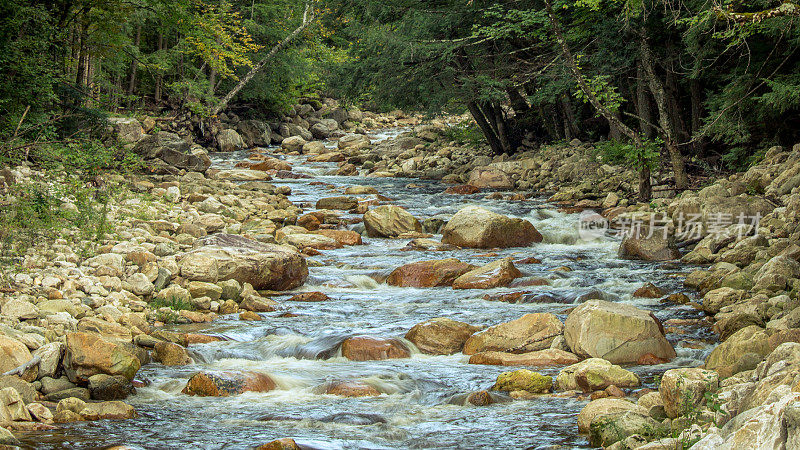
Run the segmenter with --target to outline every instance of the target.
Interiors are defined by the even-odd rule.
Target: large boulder
[[[468,206],[457,212],[441,230],[443,243],[464,247],[480,248],[511,247],[527,246],[532,243],[541,242],[543,237],[530,222],[526,220],[504,216],[476,206]]]
[[[716,372],[697,368],[679,368],[666,371],[662,376],[659,391],[667,416],[673,418],[686,414],[704,405],[707,400],[705,394],[708,392],[712,393],[716,392],[719,386],[719,376]]]
[[[86,383],[91,376],[96,374],[121,375],[131,381],[141,365],[140,360],[130,351],[131,347],[126,346],[119,342],[107,339],[97,333],[87,332],[74,332],[66,334],[66,349],[64,359],[65,372],[70,380],[75,383]]]
[[[399,339],[387,339],[367,337],[352,337],[343,341],[341,345],[341,354],[346,358],[355,361],[361,361],[380,360],[410,357],[410,351]]]
[[[402,207],[391,205],[383,205],[375,208],[371,209],[364,214],[363,219],[367,235],[371,237],[396,237],[404,233],[415,232],[422,232],[421,222]]]
[[[640,385],[640,381],[637,375],[603,359],[597,358],[590,358],[562,369],[559,373],[556,379],[556,384],[559,390],[573,390],[580,389],[586,392],[590,392],[598,390],[602,390],[612,385],[621,388],[635,387]]]
[[[281,143],[282,148],[289,152],[301,152],[303,148],[307,141],[300,136],[292,136],[284,139]]]
[[[755,368],[750,366],[758,362],[771,352],[767,334],[764,329],[756,325],[751,325],[736,331],[710,353],[705,362],[705,369],[717,371],[722,379],[742,371]],[[749,360],[750,364],[743,364]]]
[[[506,286],[512,281],[522,275],[521,273],[514,265],[510,257],[495,261],[467,272],[455,279],[452,284],[454,289],[489,289],[497,287]]]
[[[415,344],[422,353],[438,355],[447,355],[459,352],[463,349],[464,344],[471,335],[480,330],[480,327],[457,321],[447,318],[435,318],[418,324],[411,328],[405,336],[406,339]]]
[[[602,358],[617,364],[635,364],[644,356],[651,355],[664,360],[672,360],[677,354],[665,337],[662,326],[651,313],[631,305],[610,302],[602,300],[591,300],[575,308],[567,317],[564,327],[564,335],[567,344],[574,353],[580,356]]]
[[[463,353],[469,355],[481,352],[492,351],[500,351],[514,353],[523,353],[546,349],[550,347],[554,339],[563,332],[563,324],[555,315],[547,313],[536,313],[534,314],[527,314],[517,319],[490,327],[483,331],[472,335],[465,343]]]
[[[646,414],[640,412],[630,411],[625,411],[597,416],[590,422],[590,445],[598,447],[608,448],[614,444],[627,438],[636,435],[638,436],[652,434],[656,435],[666,431],[660,424]]]
[[[509,175],[501,170],[491,167],[477,167],[470,172],[469,179],[467,184],[478,188],[487,188],[502,189],[506,190],[514,188],[514,182]]]
[[[15,339],[0,334],[0,374],[10,371],[29,361],[32,357],[30,352],[26,345]]]
[[[153,135],[147,136],[137,142],[133,150],[135,153],[147,160],[159,159],[179,169],[204,172],[210,165],[210,160],[191,153],[189,144],[175,133],[161,131]]]
[[[232,129],[226,129],[218,132],[216,138],[219,151],[224,152],[228,152],[238,150],[245,148],[245,143],[239,133]]]
[[[241,394],[245,392],[267,392],[276,388],[275,382],[266,374],[254,372],[236,371],[227,371],[223,372],[200,372],[191,377],[182,391],[182,393],[190,395],[203,396],[223,397]]]
[[[579,414],[577,419],[579,432],[584,433],[588,433],[592,422],[595,418],[600,416],[619,412],[632,411],[641,414],[646,415],[647,411],[642,407],[632,402],[622,399],[606,398],[602,398],[590,402],[583,408]]]
[[[257,120],[244,120],[238,123],[237,128],[239,134],[247,147],[260,146],[266,146],[271,144],[271,130],[268,125],[261,121]]]
[[[120,117],[111,117],[106,119],[110,125],[117,140],[119,142],[123,144],[130,144],[135,143],[145,137],[144,130],[141,123],[136,118]]]
[[[462,262],[454,258],[439,260],[422,261],[408,264],[401,266],[392,271],[387,279],[387,284],[394,286],[423,288],[430,287],[451,286],[454,280],[475,268],[475,266],[467,263]]]
[[[674,237],[670,235],[665,238],[662,232],[655,231],[651,236],[643,235],[645,236],[628,235],[624,237],[620,245],[618,252],[619,257],[625,259],[653,261],[661,261],[677,259],[681,256],[674,241]]]
[[[370,140],[367,136],[359,134],[349,134],[340,138],[337,145],[339,149],[344,150],[348,150],[352,151],[359,150],[366,148],[370,146]]]
[[[800,265],[797,261],[786,256],[779,255],[772,258],[760,268],[753,279],[754,283],[754,290],[763,290],[777,291],[786,289],[788,283],[791,279],[800,277]]]
[[[181,276],[189,280],[214,282],[233,279],[241,283],[249,283],[256,289],[287,290],[301,286],[308,275],[308,268],[305,260],[298,252],[283,246],[262,243],[236,235],[216,234],[196,240],[197,247],[183,256],[179,262]]]

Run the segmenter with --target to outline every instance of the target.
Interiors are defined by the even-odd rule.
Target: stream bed
[[[595,289],[616,300],[650,309],[662,320],[702,317],[694,308],[633,297],[632,293],[648,281],[671,293],[682,291],[680,273],[689,269],[680,265],[621,260],[616,255],[619,242],[612,239],[585,242],[578,237],[578,215],[560,212],[540,198],[518,201],[486,200],[486,192],[470,195],[444,195],[446,185],[432,181],[406,179],[329,176],[336,163],[310,163],[305,156],[272,155],[293,164],[295,172],[311,175],[313,179],[274,179],[273,184],[292,187],[291,201],[312,204],[319,198],[341,195],[346,186],[368,184],[419,218],[450,216],[466,205],[479,205],[502,214],[529,219],[544,236],[544,242],[527,247],[498,250],[496,256],[486,256],[487,250],[473,249],[434,252],[403,250],[409,240],[364,238],[364,245],[325,251],[311,259],[322,264],[310,264],[308,281],[296,292],[322,291],[332,299],[325,302],[283,302],[280,311],[262,314],[262,322],[240,321],[238,315],[224,316],[210,324],[173,326],[169,329],[221,335],[229,340],[189,347],[196,364],[171,368],[155,363],[144,366],[136,377],[151,382],[127,400],[140,414],[136,420],[71,423],[56,431],[31,433],[22,441],[38,448],[100,448],[121,443],[133,448],[248,449],[281,437],[292,437],[303,447],[323,449],[495,448],[589,448],[587,438],[577,433],[576,416],[587,401],[556,395],[482,406],[460,406],[447,403],[449,397],[491,387],[499,373],[517,368],[470,364],[466,355],[430,356],[412,350],[411,358],[357,362],[330,351],[348,336],[402,337],[414,325],[437,316],[489,327],[534,312],[551,312],[563,319],[577,297]],[[516,265],[527,276],[547,278],[551,285],[483,290],[454,290],[448,287],[419,289],[392,287],[377,281],[402,264],[429,259],[455,258],[478,265],[508,256],[518,260],[535,256],[541,263]],[[191,397],[180,393],[189,377],[200,370],[249,370],[268,373],[279,385],[275,391],[220,398]],[[679,356],[667,365],[631,367],[652,388],[653,376],[675,366],[698,366],[710,350],[713,338],[705,328],[667,326],[668,336]],[[357,380],[372,385],[383,394],[377,397],[346,398],[318,393],[317,387],[330,380]],[[543,294],[536,303],[513,304],[484,300],[484,295],[522,290]],[[247,152],[213,155],[215,167],[224,169],[247,157]],[[392,130],[372,137],[378,139],[393,138],[398,131]],[[555,377],[560,368],[533,369]],[[276,317],[287,310],[297,317]],[[290,297],[289,293],[273,298],[280,302]]]

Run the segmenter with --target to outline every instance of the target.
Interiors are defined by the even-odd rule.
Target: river
[[[250,448],[281,437],[293,437],[301,445],[319,449],[486,448],[588,448],[588,439],[577,434],[576,415],[587,401],[556,394],[480,407],[448,404],[449,397],[491,387],[499,373],[515,368],[467,364],[466,355],[430,356],[412,352],[411,358],[380,361],[353,362],[336,354],[336,344],[348,336],[402,337],[413,325],[434,317],[447,317],[477,325],[491,326],[533,312],[553,312],[563,320],[576,297],[596,288],[615,300],[653,310],[668,326],[668,339],[676,347],[678,358],[666,365],[631,368],[652,388],[653,376],[671,367],[699,365],[710,349],[711,333],[700,327],[669,327],[670,319],[701,317],[693,308],[632,297],[633,291],[650,281],[670,292],[682,291],[679,273],[688,269],[678,265],[620,260],[615,256],[619,242],[612,239],[588,242],[578,239],[578,215],[559,212],[539,197],[524,201],[486,200],[484,192],[472,195],[443,195],[446,186],[438,182],[410,179],[327,176],[336,163],[308,163],[305,156],[273,155],[294,164],[294,171],[309,174],[315,179],[274,180],[274,184],[291,186],[293,203],[315,202],[318,198],[340,195],[348,185],[370,185],[419,218],[451,215],[466,205],[480,205],[497,212],[530,220],[544,236],[544,243],[498,251],[499,256],[485,256],[486,250],[464,249],[440,252],[403,251],[408,240],[364,238],[364,245],[326,251],[311,259],[309,280],[298,291],[323,291],[332,299],[321,303],[284,302],[280,312],[263,314],[263,322],[240,321],[237,316],[223,316],[211,324],[174,326],[170,329],[222,335],[230,340],[190,347],[197,364],[170,368],[155,363],[144,366],[137,376],[151,383],[129,399],[140,415],[134,420],[73,423],[53,432],[32,433],[24,440],[41,448],[96,448],[120,443],[134,448]],[[542,263],[517,265],[526,276],[548,278],[552,285],[467,291],[448,288],[417,289],[392,287],[378,281],[401,264],[428,259],[456,258],[474,264],[484,264],[503,256],[513,256],[515,260],[535,256]],[[268,373],[279,385],[275,391],[222,398],[197,398],[179,393],[189,377],[199,370],[241,369]],[[379,397],[345,398],[321,394],[314,389],[329,380],[363,380],[383,393]],[[549,295],[550,301],[514,304],[483,300],[485,294],[527,290]],[[223,169],[246,157],[246,152],[214,155],[214,165]],[[392,138],[398,131],[389,130],[372,138]],[[538,371],[555,376],[560,368],[546,368]],[[287,310],[297,317],[276,317]],[[275,297],[280,303],[290,295]]]

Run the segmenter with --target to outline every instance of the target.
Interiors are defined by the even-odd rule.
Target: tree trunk
[[[561,104],[564,116],[565,132],[566,139],[570,140],[574,138],[578,138],[580,134],[574,112],[571,100],[568,95],[564,95],[561,99]]]
[[[130,75],[127,92],[128,99],[127,102],[127,106],[130,107],[133,100],[132,100],[135,90],[137,69],[138,67],[138,62],[136,59],[134,51],[134,55],[131,60],[130,69]],[[138,52],[141,39],[141,24],[138,24],[136,30],[134,42],[134,46]]]
[[[155,78],[154,95],[155,102],[158,104],[161,100],[162,92],[163,74],[159,69]],[[163,50],[163,33],[159,31],[158,36],[158,51]]]
[[[508,88],[507,92],[509,96],[510,104],[512,108],[517,116],[521,116],[527,114],[530,109],[530,107],[524,97],[520,93],[518,89],[514,88]]]
[[[471,101],[467,103],[467,107],[486,138],[494,154],[498,155],[503,153],[503,148],[500,140],[495,130],[490,123],[485,114],[481,109],[476,102]]]
[[[213,109],[213,115],[216,115],[225,108],[232,98],[255,76],[278,51],[285,47],[290,43],[306,28],[312,23],[315,17],[315,12],[313,8],[314,0],[305,4],[302,23],[281,41],[272,48],[262,59],[255,63],[248,73],[237,83],[231,91],[223,97],[217,106]]]
[[[701,155],[703,152],[704,142],[699,136],[700,130],[702,126],[703,109],[702,104],[702,88],[700,80],[694,79],[690,79],[691,103],[691,132],[693,140],[697,136],[696,140],[693,143],[693,150],[696,155]]]
[[[688,178],[685,169],[685,163],[676,142],[676,138],[672,123],[669,116],[668,109],[667,100],[662,82],[656,75],[654,65],[653,56],[643,31],[640,40],[641,55],[644,72],[659,113],[659,125],[662,129],[665,140],[665,145],[670,156],[675,180],[676,188],[680,190],[685,190],[688,186]]]
[[[632,140],[637,148],[642,148],[642,142],[640,136],[636,132],[626,125],[607,108],[599,100],[588,85],[587,81],[582,74],[564,36],[560,23],[552,8],[552,0],[545,0],[546,11],[550,20],[550,26],[556,40],[560,48],[566,64],[579,86],[579,87],[590,103],[597,111],[601,115],[613,126],[617,127],[619,131]],[[652,190],[650,186],[649,172],[644,161],[642,167],[640,170],[639,199],[644,202],[649,201],[652,195]]]
[[[637,114],[639,118],[640,132],[646,139],[652,139],[655,130],[651,124],[653,123],[653,117],[651,105],[647,93],[647,88],[645,84],[645,78],[644,71],[641,60],[637,66],[637,80],[636,87],[637,109]]]

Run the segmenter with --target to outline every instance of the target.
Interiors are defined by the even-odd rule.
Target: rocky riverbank
[[[800,149],[771,149],[761,164],[697,191],[643,205],[634,203],[635,173],[600,163],[588,145],[578,143],[522,153],[514,158],[492,157],[449,141],[441,124],[418,126],[408,135],[373,143],[363,127],[415,125],[400,113],[378,116],[322,104],[305,103],[294,108],[295,114],[269,125],[225,116],[212,134],[216,149],[255,148],[233,168],[210,167],[214,148],[191,143],[185,122],[117,121],[113,133],[149,162],[153,173],[143,177],[105,176],[105,189],[115,194],[106,211],[112,230],[97,246],[73,229],[31,248],[2,268],[9,287],[1,295],[0,424],[17,434],[74,421],[133,418],[138,413],[122,400],[149,383],[136,375],[147,364],[193,368],[197,355],[192,348],[227,339],[220,335],[163,330],[173,324],[204,323],[236,313],[243,322],[290,314],[287,303],[330,301],[324,292],[302,292],[284,299],[281,293],[304,285],[312,268],[333,264],[323,258],[326,251],[363,245],[362,237],[404,239],[420,259],[373,278],[390,286],[463,290],[509,289],[486,297],[512,303],[534,296],[525,289],[553,282],[529,273],[537,258],[492,255],[507,248],[533,248],[545,239],[531,222],[468,205],[449,217],[416,217],[370,186],[353,185],[309,202],[290,202],[291,187],[269,183],[281,179],[303,180],[309,175],[258,146],[279,142],[284,153],[309,155],[308,163],[339,163],[330,172],[341,176],[414,177],[447,181],[452,199],[477,194],[518,202],[545,193],[571,211],[594,208],[620,229],[638,221],[645,230],[666,227],[666,234],[626,237],[619,249],[622,258],[712,265],[689,274],[684,283],[702,297],[663,291],[644,280],[635,296],[689,304],[710,317],[723,343],[712,351],[701,368],[672,368],[663,374],[657,391],[644,388],[642,378],[627,366],[659,366],[677,357],[662,322],[646,309],[618,302],[601,292],[554,303],[574,303],[563,320],[553,313],[533,313],[485,327],[443,317],[418,323],[401,336],[354,336],[329,342],[316,356],[340,354],[349,361],[404,359],[414,354],[439,355],[463,354],[468,364],[533,367],[498,374],[490,390],[479,390],[451,398],[451,404],[482,406],[514,400],[534,401],[542,395],[593,399],[578,416],[578,431],[590,434],[590,445],[618,448],[663,448],[698,442],[696,448],[786,445],[800,439],[796,426],[800,343],[797,296],[800,271],[798,196]],[[280,382],[261,372],[199,370],[186,381],[182,392],[200,397],[274,391]],[[346,397],[384,395],[384,387],[350,379],[319,385],[320,392]],[[45,182],[39,172],[23,166],[2,170],[0,187]],[[429,254],[454,248],[479,249],[489,261],[473,264]],[[17,441],[12,432],[1,431],[4,444]],[[697,222],[705,227],[698,235],[688,233]],[[553,367],[560,369],[555,377],[539,373]],[[313,139],[334,137],[333,146]]]

